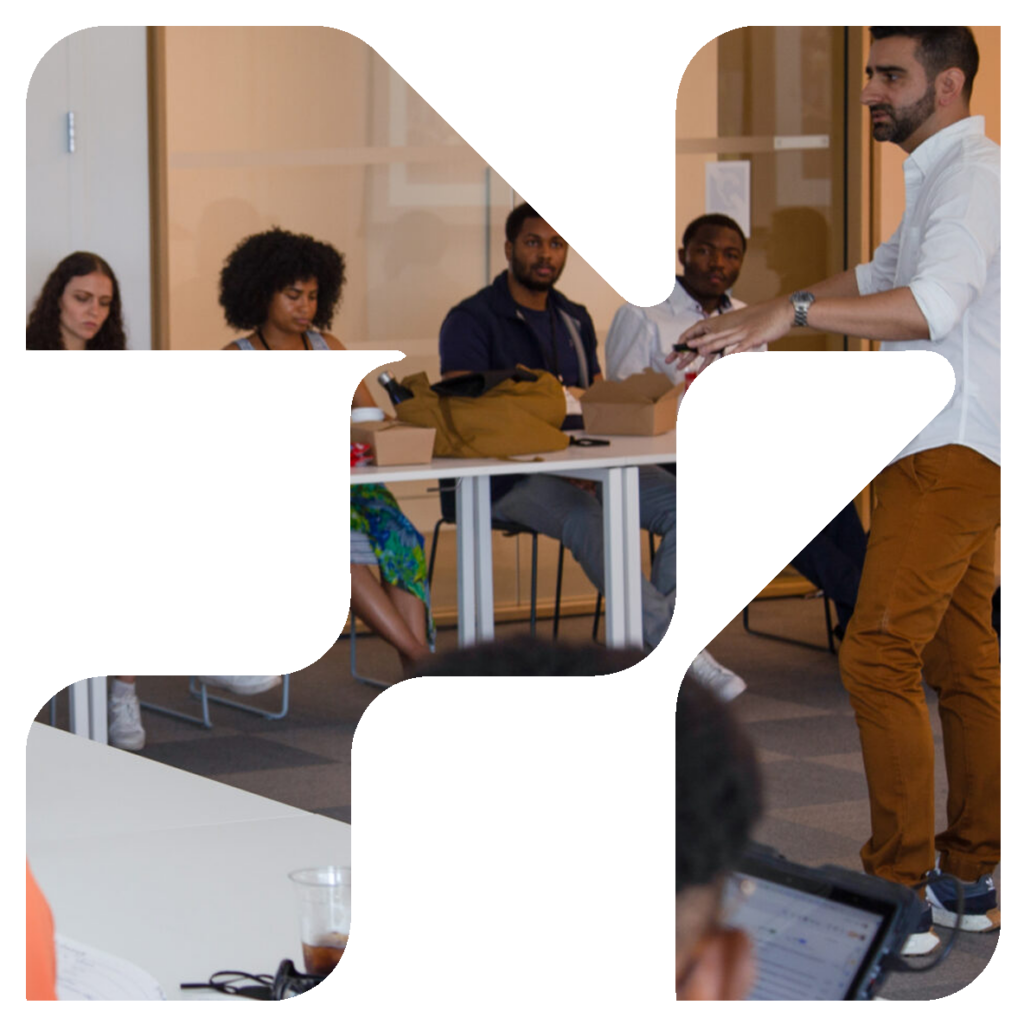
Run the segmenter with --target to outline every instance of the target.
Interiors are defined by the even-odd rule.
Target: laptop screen
[[[850,997],[850,991],[866,966],[887,915],[862,906],[787,886],[778,882],[737,872],[728,883],[723,906],[734,907],[726,922],[747,932],[756,948],[757,980],[748,1000],[842,1000]]]

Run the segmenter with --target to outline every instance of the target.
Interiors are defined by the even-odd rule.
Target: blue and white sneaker
[[[961,926],[963,930],[978,933],[989,932],[1000,928],[1000,911],[997,905],[997,893],[991,875],[985,875],[974,882],[963,882],[964,914]],[[937,870],[930,876],[926,892],[926,897],[933,911],[934,923],[943,927],[955,927],[957,919],[957,889],[955,877]]]
[[[922,956],[932,953],[942,942],[933,928],[933,922],[932,907],[927,903],[922,902],[918,924],[914,932],[910,934],[905,941],[901,951],[902,956]]]

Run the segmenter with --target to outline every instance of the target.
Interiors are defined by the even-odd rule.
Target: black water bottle
[[[397,381],[389,371],[383,371],[377,378],[380,385],[386,390],[393,405],[396,407],[403,402],[414,397],[413,393]]]

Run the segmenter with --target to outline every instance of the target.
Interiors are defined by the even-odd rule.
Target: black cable
[[[267,974],[252,974],[248,972],[235,970],[224,970],[213,973],[207,982],[199,983],[180,983],[180,989],[190,989],[209,988],[224,994],[242,996],[259,999],[269,999],[274,978]],[[241,986],[237,983],[243,980],[256,982],[256,985]]]
[[[956,944],[957,939],[962,930],[964,914],[964,890],[962,882],[954,876],[948,875],[955,885],[956,891],[956,908],[957,918],[952,930],[952,935],[949,942],[943,945],[937,956],[922,966],[912,966],[911,961],[899,954],[892,954],[886,958],[886,966],[890,971],[909,973],[923,973],[933,970],[945,961]],[[911,888],[919,889],[928,885],[929,878]]]
[[[251,999],[268,1000],[280,1000],[298,995],[321,983],[323,975],[304,974],[296,970],[292,960],[281,960],[276,975],[256,974],[234,970],[224,970],[213,973],[207,982],[179,984],[181,989],[191,989],[210,988],[223,994],[243,996]],[[256,985],[239,985],[242,980],[256,982]]]

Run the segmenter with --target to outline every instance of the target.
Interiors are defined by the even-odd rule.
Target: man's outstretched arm
[[[880,340],[911,340],[930,337],[929,326],[910,289],[903,287],[866,295],[859,294],[855,270],[850,269],[807,288],[816,298],[807,313],[807,327],[816,331],[852,335]],[[742,352],[784,336],[792,329],[793,307],[787,296],[697,323],[680,336],[679,343],[696,346],[696,351],[679,353],[669,359],[684,367],[698,355],[704,356],[735,346],[733,351]]]

